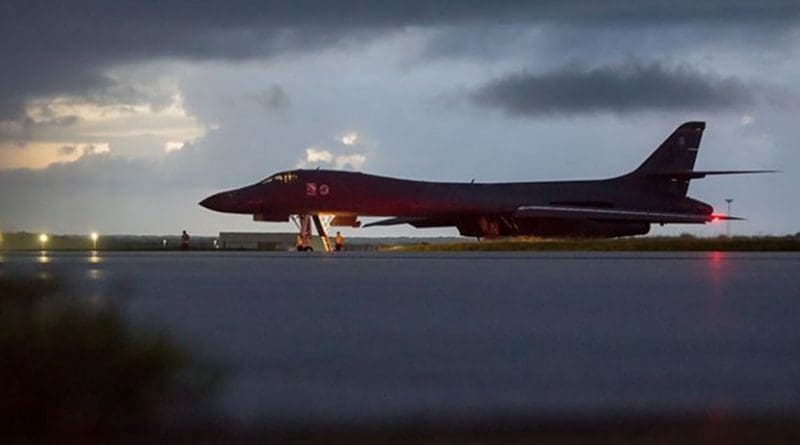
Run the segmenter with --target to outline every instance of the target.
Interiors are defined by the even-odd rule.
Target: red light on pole
[[[731,213],[731,204],[733,200],[732,198],[727,198],[725,200],[727,204],[727,213],[729,217]],[[729,239],[731,235],[730,230],[730,220],[728,220],[726,230],[726,234]]]

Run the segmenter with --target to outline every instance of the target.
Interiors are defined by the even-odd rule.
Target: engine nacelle
[[[626,236],[641,235],[648,233],[650,229],[650,223],[644,222],[622,222],[572,219],[555,219],[544,218],[540,219],[517,219],[520,235],[528,235],[541,237],[572,238],[609,238]]]
[[[492,238],[506,236],[529,236],[563,238],[574,238],[578,237],[593,238],[608,238],[647,234],[650,229],[650,224],[646,222],[627,222],[601,221],[581,219],[531,218],[516,218],[488,215],[459,220],[456,225],[461,235],[471,237]]]
[[[512,236],[516,234],[511,225],[501,217],[488,215],[490,216],[481,216],[474,218],[459,220],[456,225],[459,231],[462,236],[489,238],[493,238],[503,236]]]

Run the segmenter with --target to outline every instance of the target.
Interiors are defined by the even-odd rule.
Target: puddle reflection
[[[710,286],[707,303],[708,303],[707,309],[710,320],[713,326],[718,327],[724,320],[722,308],[724,293],[722,288],[724,277],[724,269],[726,257],[725,253],[718,251],[708,252],[707,261]]]
[[[103,278],[103,274],[102,270],[96,268],[92,268],[87,271],[87,274],[90,280],[100,280]]]
[[[41,271],[37,273],[36,272],[36,276],[39,280],[48,281],[53,279],[53,275],[49,272],[45,271]]]

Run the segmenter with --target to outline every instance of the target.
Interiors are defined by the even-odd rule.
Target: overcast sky
[[[196,204],[212,192],[253,183],[274,172],[304,166],[355,170],[384,175],[432,180],[493,181],[603,178],[632,170],[681,122],[700,119],[708,123],[696,166],[700,169],[780,168],[782,174],[710,178],[692,182],[689,194],[725,212],[724,198],[733,198],[733,213],[749,220],[733,225],[736,233],[779,234],[800,232],[799,199],[800,4],[796,1],[492,1],[369,1],[194,1],[163,2],[85,1],[62,2],[4,1],[0,6],[0,229],[77,233],[172,233],[215,234],[220,231],[286,231],[290,225],[251,222],[249,217],[214,213]],[[418,230],[398,227],[347,230],[345,235],[455,235],[455,230]],[[653,233],[721,234],[723,226],[654,228]]]

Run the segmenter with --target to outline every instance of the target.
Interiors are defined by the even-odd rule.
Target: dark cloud
[[[695,22],[689,21],[672,23],[668,21],[659,24],[641,23],[637,26],[606,26],[600,23],[545,23],[533,26],[528,23],[519,23],[500,26],[472,25],[438,27],[427,33],[424,44],[415,56],[422,63],[452,59],[477,60],[494,63],[521,58],[537,62],[537,67],[543,64],[560,65],[565,61],[576,60],[608,59],[610,55],[647,58],[655,54],[672,54],[681,59],[711,48],[735,48],[741,53],[755,51],[766,53],[777,50],[783,52],[788,59],[794,56],[800,22],[776,22],[744,21]]]
[[[289,109],[291,106],[291,100],[287,92],[283,88],[278,85],[273,85],[273,86],[263,91],[255,97],[256,102],[268,111],[283,111]]]
[[[68,156],[73,154],[77,152],[77,147],[75,146],[66,145],[59,148],[58,153],[61,155]]]
[[[87,145],[83,147],[83,156],[88,155],[101,154],[104,150],[100,147],[96,146],[92,144],[87,144]]]
[[[240,60],[319,48],[367,39],[384,31],[414,26],[438,26],[530,24],[571,24],[581,26],[640,26],[697,23],[755,24],[766,29],[796,23],[800,17],[800,2],[778,0],[757,2],[718,0],[699,2],[686,0],[673,2],[632,0],[601,4],[579,1],[462,1],[457,3],[427,0],[406,2],[349,0],[334,2],[325,0],[275,1],[183,1],[161,2],[119,1],[111,3],[98,0],[63,2],[21,0],[1,2],[0,7],[0,47],[4,68],[0,74],[0,120],[18,117],[26,100],[32,97],[53,94],[87,94],[111,86],[115,83],[104,75],[104,70],[116,64],[161,58],[183,58],[203,60]]]
[[[645,111],[694,110],[717,110],[734,109],[751,103],[755,100],[754,88],[734,78],[723,78],[701,73],[686,67],[668,68],[658,63],[648,64],[634,63],[629,65],[585,69],[573,65],[558,71],[541,74],[525,73],[514,74],[491,82],[477,89],[471,96],[472,101],[479,105],[498,108],[512,115],[545,115],[607,112],[626,113]]]
[[[0,142],[11,142],[16,145],[22,147],[38,132],[44,131],[50,129],[61,129],[72,126],[79,122],[80,118],[74,115],[56,116],[45,112],[40,115],[38,121],[28,116],[22,117],[17,120],[15,124],[5,129],[0,128]]]

